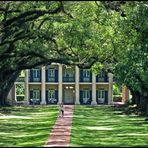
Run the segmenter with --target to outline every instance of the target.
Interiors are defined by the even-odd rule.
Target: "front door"
[[[74,104],[74,90],[72,89],[65,89],[64,92],[64,104]]]

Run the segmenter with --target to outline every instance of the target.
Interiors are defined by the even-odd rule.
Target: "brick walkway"
[[[44,147],[68,147],[69,145],[70,140],[71,128],[72,122],[73,112],[74,106],[72,105],[64,105],[64,117],[58,117],[58,118],[49,136],[48,140],[45,144]]]

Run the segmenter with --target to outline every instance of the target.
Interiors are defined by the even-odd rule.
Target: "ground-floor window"
[[[56,98],[57,94],[57,91],[53,89],[49,89],[51,90],[47,90],[46,93],[46,98],[47,104],[52,104],[57,103],[57,96]]]
[[[83,89],[85,90],[81,90],[80,93],[80,103],[83,104],[90,104],[91,102],[91,91],[86,89],[87,90]]]
[[[97,97],[98,103],[105,103],[105,91],[103,90],[98,90],[97,93]]]
[[[30,103],[33,104],[40,104],[41,96],[41,91],[37,89],[33,89],[35,90],[31,90],[30,93]]]
[[[90,94],[88,90],[83,90],[83,103],[87,103],[90,97]]]

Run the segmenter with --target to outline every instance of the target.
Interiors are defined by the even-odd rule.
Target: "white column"
[[[92,100],[91,104],[93,105],[97,105],[96,98],[96,77],[95,73],[92,73]]]
[[[45,84],[46,86],[45,81],[45,66],[42,66],[42,71],[41,69],[42,75],[41,74],[42,78],[41,81],[42,79],[41,83],[42,81],[41,86],[41,104],[46,104],[46,94],[45,96],[46,92]]]
[[[62,101],[62,97],[63,95],[62,92],[63,91],[62,84],[62,76],[63,78],[62,71],[62,64],[59,64],[59,68],[58,66],[59,70],[58,75],[58,82],[59,80],[58,87],[58,103],[59,105]]]
[[[75,97],[76,101],[75,99],[75,104],[80,104],[79,97],[79,70],[78,66],[75,66]]]
[[[30,70],[25,70],[25,98],[24,103],[28,105],[29,103],[29,73],[28,75],[29,71]]]
[[[109,82],[109,86],[108,97],[108,104],[113,104],[113,74],[112,73],[108,73]]]

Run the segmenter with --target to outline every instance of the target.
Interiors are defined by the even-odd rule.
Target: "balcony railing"
[[[23,77],[18,77],[16,80],[16,82],[24,82],[25,80],[25,78]]]
[[[92,82],[91,78],[92,79],[93,78],[89,77],[80,77],[80,82]]]
[[[99,78],[98,77],[97,82],[105,82],[105,78]]]
[[[90,82],[90,80],[91,82],[90,77],[83,77],[83,82]]]
[[[108,80],[107,76],[103,77],[98,77],[97,75],[96,80],[96,82],[108,82]]]
[[[75,82],[75,77],[63,77],[63,82]]]
[[[41,82],[41,78],[39,77],[31,79],[29,77],[30,82]]]
[[[46,79],[46,82],[56,82],[56,78],[54,77],[50,77]]]

